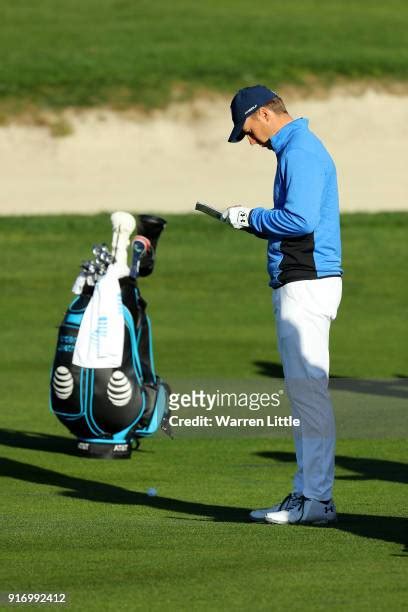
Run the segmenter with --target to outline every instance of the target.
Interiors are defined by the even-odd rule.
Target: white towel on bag
[[[123,357],[124,341],[124,321],[123,306],[120,287],[119,278],[123,276],[123,268],[113,263],[108,269],[105,275],[96,284],[93,295],[86,309],[82,319],[73,355],[73,364],[84,368],[113,368],[121,366]]]

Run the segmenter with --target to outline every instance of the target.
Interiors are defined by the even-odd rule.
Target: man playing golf
[[[332,159],[320,140],[309,130],[307,118],[294,119],[288,114],[281,97],[262,85],[240,89],[232,100],[231,110],[234,126],[228,142],[239,142],[246,136],[251,145],[257,144],[275,152],[278,160],[273,193],[274,209],[258,207],[251,209],[241,206],[229,207],[223,214],[223,220],[237,229],[249,227],[261,238],[267,239],[267,257],[279,350],[293,416],[300,420],[300,427],[294,432],[297,466],[292,492],[281,502],[271,507],[252,511],[249,516],[252,520],[278,524],[329,524],[336,521],[336,511],[332,496],[334,476],[335,426],[332,406],[328,389],[329,369],[329,330],[341,300],[342,283],[340,225],[336,170]]]

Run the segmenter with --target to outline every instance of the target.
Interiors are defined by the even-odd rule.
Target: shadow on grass
[[[265,360],[256,360],[252,362],[257,368],[257,374],[261,376],[272,378],[276,378],[283,379],[284,375],[282,364],[278,362],[274,362]],[[341,379],[342,377],[331,375],[331,379]]]
[[[395,543],[403,546],[402,552],[404,557],[408,552],[408,519],[402,517],[384,516],[378,516],[358,514],[339,513],[339,521],[335,527],[337,530],[353,534],[364,538],[381,540],[386,542]]]
[[[386,380],[354,379],[354,378],[330,375],[330,389],[334,391],[346,391],[355,393],[404,399],[408,399],[408,377],[397,373],[393,379]],[[257,367],[257,375],[264,376],[270,378],[280,379],[284,378],[283,368],[280,363],[262,360],[252,362]]]
[[[50,434],[46,434],[42,433],[9,429],[0,429],[0,445],[31,450],[39,451],[62,454],[79,457],[80,455],[76,447],[77,441],[75,438],[66,437]],[[152,451],[141,448],[136,452],[152,452]]]
[[[404,545],[404,552],[408,552],[408,520],[401,517],[366,515],[362,514],[350,514],[340,513],[339,522],[336,528],[362,537],[376,539]],[[358,458],[336,455],[336,465],[356,473],[352,475],[338,476],[337,479],[358,480],[379,480],[404,484],[408,482],[408,465],[400,462],[367,458]],[[276,461],[295,464],[295,454],[290,452],[276,451],[262,451],[254,454],[262,457]]]
[[[149,497],[144,493],[129,490],[121,487],[92,480],[65,475],[55,471],[0,457],[0,475],[27,482],[56,487],[66,490],[60,494],[68,497],[111,504],[132,505],[146,506],[158,509],[210,518],[215,521],[228,522],[245,522],[247,517],[248,509],[225,506],[210,505],[197,502],[191,502],[158,496],[154,497]]]
[[[348,470],[355,472],[355,474],[336,476],[336,480],[379,480],[404,484],[408,484],[408,464],[400,462],[370,458],[361,458],[336,455],[336,465]],[[286,462],[295,463],[295,453],[278,451],[263,451],[255,453],[259,456],[281,462]]]
[[[0,444],[6,446],[25,449],[79,456],[75,444],[75,440],[71,438],[60,436],[27,431],[21,431],[10,429],[0,429]]]
[[[163,497],[149,497],[144,493],[129,490],[118,486],[62,474],[58,472],[5,458],[0,458],[0,475],[23,481],[66,489],[61,494],[68,497],[103,503],[145,506],[158,509],[203,517],[216,521],[229,523],[234,522],[238,523],[247,522],[248,508],[239,508],[228,506],[218,506]],[[337,529],[362,537],[381,540],[407,546],[407,533],[408,521],[403,518],[388,516],[377,516],[358,514],[341,514]],[[407,483],[407,465],[399,462],[364,458],[355,458],[344,456],[337,456],[337,464],[357,474],[337,478],[363,480],[374,479],[402,483]],[[13,432],[13,430],[0,430],[0,442],[9,446],[76,455],[72,441],[64,437],[26,432]],[[289,452],[268,451],[255,453],[259,456],[282,462],[295,462],[294,454]]]
[[[267,377],[273,378],[277,378],[281,379],[285,377],[284,376],[282,365],[278,363],[262,360],[257,360],[252,363],[257,367],[257,374]]]

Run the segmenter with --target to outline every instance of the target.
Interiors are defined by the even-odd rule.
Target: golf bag
[[[125,328],[123,357],[121,366],[117,368],[84,368],[73,364],[73,354],[82,318],[93,294],[94,287],[86,285],[80,294],[70,304],[59,329],[56,353],[51,373],[50,394],[50,409],[78,440],[77,447],[81,454],[93,457],[116,458],[129,458],[133,447],[138,447],[141,438],[152,436],[160,426],[168,433],[168,387],[157,375],[155,370],[150,320],[146,312],[146,303],[141,296],[135,279],[126,277],[119,280],[122,299]],[[140,262],[145,276],[153,271],[154,252]],[[158,218],[142,216],[147,219],[159,235],[164,226],[164,221]],[[151,235],[149,227],[142,227],[144,234]],[[156,247],[158,235],[150,241]]]

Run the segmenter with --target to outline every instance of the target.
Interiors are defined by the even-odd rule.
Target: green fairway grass
[[[336,494],[341,517],[337,528],[287,527],[249,524],[246,519],[247,510],[286,496],[295,463],[273,458],[291,455],[290,441],[271,444],[264,440],[175,441],[159,439],[145,441],[142,452],[136,453],[131,461],[111,462],[86,460],[68,456],[64,430],[50,419],[40,418],[40,422],[25,422],[26,429],[44,429],[46,436],[2,431],[2,472],[7,478],[2,488],[2,551],[1,587],[3,592],[65,592],[75,609],[108,610],[129,610],[230,610],[313,609],[352,610],[403,610],[406,599],[406,561],[403,556],[405,498],[402,485],[405,444],[394,441],[370,443],[365,441],[339,442]],[[359,472],[358,465],[369,466],[372,461],[377,473]],[[154,485],[158,490],[158,497],[147,497],[146,490]],[[342,458],[353,458],[353,467],[344,467]]]
[[[144,442],[131,460],[103,461],[81,459],[73,453],[73,438],[48,410],[48,379],[55,348],[57,329],[72,295],[70,290],[81,260],[90,258],[92,243],[110,241],[109,215],[0,218],[2,298],[0,303],[2,327],[1,376],[0,471],[3,476],[1,502],[0,593],[17,592],[66,593],[72,610],[335,610],[403,610],[407,599],[406,560],[403,546],[406,541],[406,444],[403,427],[390,435],[378,425],[376,438],[367,436],[360,429],[353,438],[340,437],[337,450],[337,476],[335,496],[340,518],[337,528],[285,527],[249,524],[245,518],[249,509],[274,503],[289,492],[294,463],[290,434],[280,438],[165,438],[162,433]],[[267,380],[265,374],[279,376],[279,364],[265,264],[265,243],[199,215],[171,215],[159,246],[155,274],[139,282],[152,318],[157,371],[171,383],[178,378],[223,378],[231,380]],[[408,213],[342,215],[342,229],[345,271],[343,301],[332,332],[332,375],[364,382],[387,378],[383,399],[384,415],[395,397],[406,398],[408,373],[405,265],[408,254]],[[362,396],[369,416],[372,396],[367,390]],[[150,486],[158,490],[156,498],[145,495]]]
[[[408,23],[408,4],[403,0],[390,0],[385,4],[370,0],[294,0],[284,3],[276,1],[208,0],[199,3],[183,0],[149,2],[141,0],[66,0],[57,3],[52,0],[19,0],[15,2],[0,1],[0,100],[8,101],[11,108],[28,102],[59,107],[108,103],[162,106],[171,99],[189,96],[193,91],[214,90],[230,94],[233,89],[261,81],[274,88],[289,83],[332,82],[336,77],[407,80],[408,52],[405,42]]]
[[[199,214],[190,215],[172,215],[159,247],[157,268],[153,276],[140,281],[141,290],[149,303],[156,339],[156,360],[158,369],[173,377],[185,374],[190,377],[211,376],[254,378],[258,373],[262,362],[279,362],[272,315],[271,296],[266,269],[266,242],[232,230]],[[408,254],[408,213],[383,213],[379,214],[348,214],[342,216],[344,284],[342,305],[331,332],[332,354],[331,372],[334,376],[384,378],[407,375],[408,347],[403,339],[406,328],[406,308],[408,289],[402,278]],[[81,261],[91,257],[91,247],[95,242],[110,241],[111,225],[108,215],[0,218],[0,234],[3,246],[3,320],[7,312],[8,326],[3,331],[7,356],[2,370],[13,372],[22,361],[31,374],[47,369],[53,354],[57,327],[72,295],[70,291]],[[31,349],[26,357],[27,341]]]

